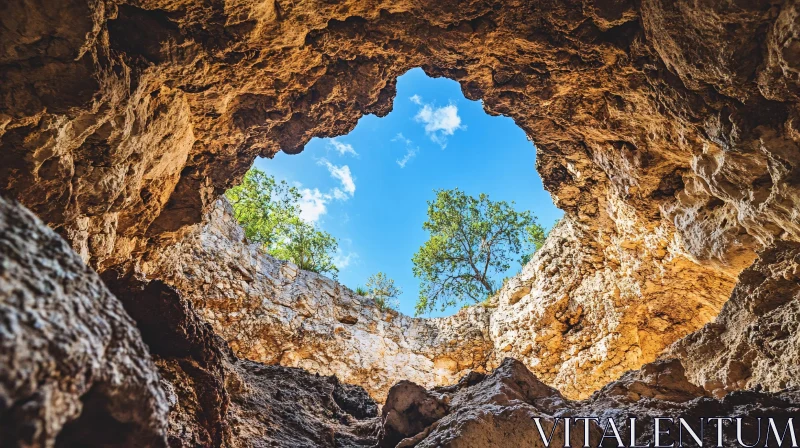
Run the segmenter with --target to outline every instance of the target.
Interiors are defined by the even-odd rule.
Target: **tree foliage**
[[[525,240],[530,250],[522,255],[520,259],[520,263],[523,267],[529,262],[535,252],[539,250],[543,245],[549,233],[544,227],[537,223],[534,218],[534,222],[525,227]]]
[[[241,184],[228,190],[226,196],[233,206],[235,218],[244,229],[246,237],[252,242],[262,245],[266,251],[277,258],[290,261],[296,264],[302,269],[322,273],[336,274],[338,270],[333,261],[333,257],[338,247],[338,241],[328,233],[318,229],[312,224],[301,220],[299,203],[301,195],[297,189],[288,185],[285,181],[277,182],[273,177],[258,169],[252,167],[246,174]]]
[[[338,242],[333,236],[326,232],[316,229],[314,225],[306,222],[298,217],[292,217],[279,227],[281,233],[279,238],[268,251],[277,258],[292,261],[301,269],[315,272],[336,274],[338,270],[333,261],[333,257],[338,248]]]
[[[529,211],[517,212],[513,207],[514,203],[490,201],[487,194],[480,194],[477,198],[467,195],[458,189],[436,191],[436,199],[428,202],[428,219],[423,225],[423,229],[429,232],[430,237],[413,256],[413,273],[420,281],[420,296],[416,306],[416,315],[435,310],[438,305],[442,309],[460,302],[471,301],[476,303],[495,293],[499,283],[495,278],[509,269],[513,260],[517,260],[520,255],[530,253],[532,249],[540,247],[543,242],[544,231]]]
[[[366,294],[374,300],[379,309],[384,310],[391,308],[396,310],[399,305],[398,296],[402,293],[401,289],[395,286],[394,280],[390,278],[383,272],[379,272],[370,276],[366,284]]]

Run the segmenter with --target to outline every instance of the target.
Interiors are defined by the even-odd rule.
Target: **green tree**
[[[235,217],[243,229],[248,240],[261,245],[269,249],[283,236],[287,223],[293,218],[300,215],[299,205],[300,193],[284,181],[278,182],[272,177],[254,167],[245,174],[241,184],[228,190],[225,195],[233,207]]]
[[[301,269],[321,273],[329,273],[334,275],[339,271],[333,261],[333,256],[338,248],[338,241],[327,232],[316,229],[314,225],[306,222],[298,217],[292,217],[281,225],[281,237],[268,252],[277,258],[292,261]]]
[[[402,294],[402,290],[395,286],[394,280],[390,278],[383,272],[379,272],[370,276],[366,284],[367,295],[374,300],[379,309],[384,310],[391,308],[396,310],[399,305],[398,296]]]
[[[525,238],[526,242],[531,249],[529,252],[523,254],[520,259],[520,263],[523,267],[529,262],[535,252],[539,250],[543,245],[549,233],[543,226],[534,221],[535,222],[525,227]]]
[[[435,200],[428,202],[428,219],[422,227],[430,233],[430,237],[413,256],[413,273],[420,281],[420,296],[416,305],[416,315],[435,310],[438,305],[443,309],[459,302],[470,301],[477,303],[496,292],[497,285],[494,277],[508,270],[512,261],[521,253],[526,253],[534,242],[530,241],[528,228],[536,225],[536,219],[529,211],[517,212],[512,205],[504,201],[492,202],[486,194],[480,194],[477,198],[467,195],[458,189],[448,190],[437,190]]]
[[[252,242],[262,245],[266,251],[277,258],[295,263],[302,269],[323,274],[327,273],[335,275],[338,271],[333,261],[333,256],[338,248],[338,241],[328,233],[318,229],[312,224],[304,221],[299,217],[300,213],[299,201],[301,196],[297,189],[288,185],[285,181],[278,182],[271,176],[255,168],[251,168],[246,174],[241,184],[227,191],[226,196],[233,206],[235,217],[244,230],[247,238]]]

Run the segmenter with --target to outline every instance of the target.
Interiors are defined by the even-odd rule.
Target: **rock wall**
[[[175,243],[212,208],[217,196],[240,179],[256,155],[271,157],[280,150],[297,154],[312,137],[348,133],[364,113],[384,115],[391,110],[396,77],[412,67],[459,81],[467,98],[482,99],[486,113],[510,115],[537,145],[537,168],[547,189],[568,217],[570,238],[579,241],[552,248],[572,254],[570,270],[560,270],[557,254],[545,255],[534,270],[523,274],[522,289],[501,300],[490,330],[500,352],[520,357],[544,379],[576,397],[631,368],[653,359],[664,346],[708,321],[726,299],[737,274],[752,262],[756,251],[778,241],[800,241],[798,180],[800,61],[797,55],[799,2],[563,1],[513,2],[473,1],[413,2],[212,1],[205,6],[183,0],[122,2],[66,0],[37,8],[21,0],[6,4],[0,29],[0,148],[7,162],[0,166],[0,192],[23,202],[64,237],[97,271],[128,271],[151,252]],[[454,373],[485,355],[481,348],[478,355],[438,360]],[[286,356],[299,365],[310,356],[290,350]],[[251,347],[259,357],[275,358]]]
[[[571,398],[584,398],[626,372],[654,360],[667,346],[713,319],[732,289],[734,280],[671,252],[664,239],[650,238],[641,245],[662,246],[661,260],[641,259],[638,247],[607,249],[605,257],[596,254],[597,249],[569,219],[563,221],[523,271],[507,283],[489,306],[471,306],[448,318],[415,319],[390,311],[380,311],[370,300],[329,279],[274,259],[246,241],[228,203],[222,198],[202,224],[175,245],[151,255],[139,268],[144,277],[162,279],[191,301],[202,316],[239,356],[267,363],[303,368],[364,387],[381,402],[392,385],[406,379],[427,388],[453,383],[469,370],[488,372],[509,355],[520,360],[543,381]]]
[[[11,234],[1,273],[15,291],[1,302],[9,322],[26,322],[2,333],[3,384],[0,417],[4,436],[34,446],[105,444],[159,444],[168,425],[169,444],[220,446],[272,437],[275,425],[293,428],[278,443],[335,446],[338,433],[358,441],[361,424],[341,413],[341,405],[316,407],[307,403],[330,392],[330,387],[300,379],[284,386],[320,392],[275,410],[281,422],[259,420],[260,390],[272,390],[251,371],[233,383],[237,362],[182,296],[163,281],[142,279],[134,268],[179,240],[211,209],[218,196],[241,178],[255,156],[299,152],[312,137],[341,135],[352,129],[362,114],[390,112],[397,76],[414,66],[459,81],[467,98],[482,99],[487,113],[510,115],[537,145],[537,171],[568,219],[561,235],[574,235],[582,244],[556,240],[499,299],[487,332],[495,347],[489,366],[505,353],[521,357],[547,381],[578,397],[580,377],[593,387],[656,354],[670,339],[697,327],[719,308],[736,276],[763,250],[761,260],[742,276],[720,318],[673,348],[687,365],[686,376],[715,394],[760,384],[772,390],[792,384],[795,349],[795,245],[800,239],[800,146],[800,26],[799,1],[546,0],[498,2],[487,0],[317,2],[309,0],[164,1],[10,0],[2,5],[0,29],[0,195],[20,201],[69,242],[80,258],[97,270],[134,319],[161,375],[175,388],[167,421],[158,392],[150,386],[154,370],[127,317],[93,274],[39,225]],[[704,396],[690,405],[671,405],[639,384],[654,394],[632,409],[744,412],[752,408],[793,411],[794,396],[734,391],[721,402]],[[95,440],[110,435],[87,423],[110,417],[103,429],[125,422],[124,441]],[[599,400],[616,409],[629,407],[631,398],[615,398]],[[502,400],[498,412],[520,405],[520,400]],[[572,254],[567,270],[554,252]],[[474,359],[485,357],[484,332]],[[291,283],[314,285],[299,272]],[[292,412],[308,415],[307,421],[291,421]],[[261,432],[249,439],[235,431]],[[56,332],[45,343],[43,329]],[[273,274],[288,281],[294,274]]]
[[[111,447],[165,447],[167,400],[160,386],[157,370],[132,320],[96,274],[81,261],[68,244],[23,207],[0,197],[0,447],[100,446]]]
[[[84,264],[67,243],[20,205],[0,197],[0,447],[121,448],[224,446],[232,447],[285,446],[308,448],[374,446],[378,407],[361,388],[340,383],[335,377],[322,377],[297,369],[269,366],[236,358],[224,342],[196,315],[190,303],[162,283],[105,277],[116,298],[96,273]]]
[[[800,332],[800,247],[797,243],[781,242],[761,252],[756,262],[742,273],[730,299],[725,304],[715,321],[676,343],[664,356],[680,358],[690,379],[718,397],[731,391],[759,387],[770,392],[800,386]]]
[[[227,201],[222,198],[204,223],[177,244],[166,249],[141,264],[141,274],[149,278],[158,278],[172,286],[193,303],[200,315],[227,341],[238,356],[270,364],[298,367],[324,375],[336,375],[341,381],[365,387],[375,399],[383,402],[390,387],[400,379],[407,379],[429,387],[454,383],[469,370],[485,371],[493,348],[489,335],[489,313],[485,307],[472,307],[448,318],[426,319],[411,318],[391,310],[381,311],[372,300],[358,295],[343,285],[315,273],[299,270],[295,265],[274,259],[255,246],[247,243]]]
[[[645,235],[677,233],[680,252],[733,277],[752,261],[754,250],[777,239],[800,241],[797,210],[798,100],[798,2],[712,2],[555,0],[498,2],[484,0],[429,2],[394,1],[338,2],[239,0],[201,4],[183,0],[125,2],[66,0],[38,7],[21,0],[6,4],[0,36],[0,148],[9,162],[0,167],[0,191],[19,199],[69,240],[83,258],[101,270],[139,258],[150,248],[174,241],[211,208],[217,196],[240,179],[256,155],[270,157],[280,150],[296,154],[311,137],[348,133],[364,113],[389,113],[398,75],[414,67],[459,81],[467,98],[483,100],[487,113],[509,115],[537,143],[539,172],[556,202],[600,248],[634,245]]]
[[[541,382],[518,361],[507,357],[491,375],[474,373],[465,377],[455,385],[428,390],[409,382],[401,382],[392,388],[382,412],[383,423],[378,447],[459,448],[500,447],[593,446],[659,446],[654,443],[654,418],[675,419],[684,418],[703,442],[701,446],[737,446],[737,435],[749,445],[777,446],[774,433],[768,436],[767,417],[772,418],[780,432],[793,421],[800,408],[800,392],[796,389],[775,393],[753,392],[737,392],[719,400],[705,396],[704,391],[688,382],[678,361],[659,362],[647,365],[640,371],[630,372],[584,401],[571,401]],[[709,416],[736,416],[743,419],[741,426],[729,421],[719,431],[714,424],[707,422],[701,433],[700,420]],[[677,444],[677,421],[661,421],[661,429],[668,433],[660,438],[664,445]],[[544,443],[534,420],[538,416],[545,438],[553,438],[549,445]],[[631,436],[630,421],[631,416],[637,417],[635,436]],[[565,437],[565,418],[571,418],[569,436]],[[683,442],[695,444],[684,430]],[[615,422],[615,430],[610,429],[609,418]],[[583,422],[577,418],[597,418]],[[613,437],[616,432],[620,437],[620,443]]]
[[[715,317],[733,289],[734,279],[688,258],[678,250],[679,244],[667,230],[659,229],[626,246],[617,239],[613,245],[604,247],[597,244],[569,219],[564,219],[551,233],[545,244],[519,274],[510,280],[497,296],[491,314],[489,335],[495,346],[493,364],[497,366],[504,356],[521,360],[541,380],[573,399],[584,398],[625,373],[655,360],[662,351],[675,341],[698,329]]]

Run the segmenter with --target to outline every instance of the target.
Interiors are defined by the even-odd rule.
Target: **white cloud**
[[[345,255],[341,250],[338,250],[336,254],[334,254],[333,258],[333,262],[339,270],[345,269],[359,258],[358,254],[354,252],[349,252]]]
[[[327,204],[330,199],[330,195],[323,194],[316,188],[312,189],[304,188],[300,190],[301,196],[299,203],[300,209],[300,218],[307,222],[314,223],[318,221],[321,215],[325,214],[327,211]]]
[[[352,145],[345,143],[339,141],[333,138],[328,141],[328,146],[332,148],[336,151],[341,155],[350,154],[356,156],[359,154],[354,150]]]
[[[424,128],[431,140],[438,144],[444,149],[447,144],[447,136],[453,135],[456,130],[462,129],[466,129],[466,125],[462,125],[461,118],[458,114],[458,109],[456,105],[452,104],[442,107],[436,107],[435,105],[424,103],[419,95],[414,95],[409,99],[414,103],[422,106],[414,118],[418,122],[424,124]]]
[[[325,159],[319,159],[318,164],[326,166],[332,177],[340,181],[343,188],[336,187],[325,193],[321,192],[318,188],[303,188],[299,182],[293,182],[293,185],[299,189],[301,196],[298,204],[300,208],[300,218],[309,223],[315,223],[319,221],[322,215],[326,214],[328,205],[333,199],[338,200],[345,201],[352,197],[355,191],[355,184],[349,168],[347,165],[339,167],[331,163]]]
[[[409,139],[405,137],[402,133],[398,133],[392,141],[396,141],[403,142],[406,146],[406,153],[402,159],[397,159],[396,162],[400,167],[400,168],[404,168],[409,161],[411,159],[416,156],[419,149],[418,147],[413,146],[413,142]]]
[[[395,137],[390,141],[399,141],[404,143],[407,145],[411,145],[413,142],[409,139],[405,137],[403,133],[397,133]]]
[[[441,132],[446,135],[452,135],[455,130],[462,128],[460,116],[458,114],[458,110],[456,106],[452,104],[439,108],[433,107],[429,104],[425,104],[415,117],[416,121],[424,123],[426,132],[431,133]]]
[[[318,164],[326,166],[332,177],[340,181],[345,192],[352,196],[356,189],[355,183],[348,165],[338,166],[331,163],[325,158],[318,160]],[[334,195],[336,195],[336,191],[334,190]],[[337,199],[341,199],[338,196]]]
[[[416,156],[418,148],[408,148],[403,158],[401,159],[396,160],[396,163],[401,167],[399,168],[404,168],[409,161],[411,159]]]

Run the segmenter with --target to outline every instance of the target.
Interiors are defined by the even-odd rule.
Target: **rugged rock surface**
[[[512,304],[523,291],[510,292],[506,316],[491,327],[503,355],[522,357],[542,378],[572,396],[584,396],[583,383],[593,388],[653,358],[663,347],[706,322],[726,299],[737,274],[753,260],[755,250],[776,240],[798,241],[798,111],[798,2],[779,2],[549,1],[533,2],[371,2],[335,3],[234,1],[203,7],[190,2],[139,1],[133,4],[76,1],[38,9],[18,0],[6,4],[0,34],[0,147],[9,162],[0,167],[0,190],[22,201],[69,240],[83,258],[102,271],[141,258],[148,250],[174,242],[211,207],[216,197],[239,179],[255,156],[299,152],[311,137],[347,133],[363,113],[388,114],[397,76],[413,66],[459,81],[467,98],[482,99],[487,112],[510,115],[538,146],[538,170],[555,201],[569,216],[574,241],[553,249],[571,253],[571,269],[556,272],[557,257],[541,262],[542,274],[527,273],[521,287],[547,293]],[[561,330],[531,322],[551,319]]]
[[[160,386],[157,371],[132,320],[96,274],[79,259],[66,242],[20,205],[0,198],[0,446],[7,447],[161,447],[165,445],[167,401]]]
[[[767,418],[773,418],[780,435],[791,418],[795,421],[794,426],[796,431],[796,417],[800,409],[800,390],[796,388],[784,390],[779,393],[767,393],[760,391],[742,391],[731,393],[720,399],[708,396],[707,392],[688,381],[682,365],[678,360],[672,359],[648,364],[638,371],[628,372],[619,380],[609,384],[586,400],[571,403],[577,415],[589,415],[599,417],[602,427],[610,417],[615,420],[620,431],[625,433],[624,442],[630,446],[629,417],[636,417],[637,446],[654,446],[654,417],[676,419],[664,425],[670,436],[662,439],[662,445],[668,445],[677,439],[676,434],[679,428],[678,418],[683,418],[704,442],[702,446],[778,446],[772,432],[767,440],[768,427]],[[737,423],[733,421],[723,422],[723,442],[719,443],[716,422],[708,422],[709,417],[742,417],[741,427],[742,443],[737,442]],[[697,445],[684,430],[683,437],[685,446]],[[611,437],[607,446],[618,446]],[[702,419],[706,419],[703,424],[703,433],[699,433]],[[785,441],[780,446],[792,445]],[[608,429],[605,434],[612,435]]]
[[[340,383],[336,378],[313,375],[300,369],[270,366],[236,358],[227,346],[176,292],[159,281],[150,282],[106,277],[107,283],[121,298],[114,297],[98,275],[85,265],[64,240],[22,207],[0,197],[0,447],[176,447],[217,446],[365,447],[375,445],[378,407],[362,388]]]
[[[300,367],[316,373],[338,376],[342,381],[363,386],[382,402],[392,384],[407,379],[427,388],[454,383],[469,370],[484,372],[495,368],[505,355],[520,359],[543,381],[571,398],[584,398],[625,372],[655,359],[664,348],[713,319],[734,284],[683,258],[664,255],[658,264],[621,253],[620,264],[609,266],[605,257],[594,256],[595,246],[585,244],[587,238],[569,219],[562,222],[531,262],[499,292],[491,307],[473,306],[445,319],[412,319],[392,311],[382,312],[370,300],[329,279],[278,261],[246,242],[228,204],[223,198],[200,225],[178,243],[148,257],[139,268],[145,277],[162,279],[191,300],[199,312],[241,357],[272,364]]]
[[[277,260],[245,241],[244,234],[233,217],[229,204],[224,199],[219,201],[202,226],[175,245],[157,253],[142,264],[140,270],[145,277],[162,279],[192,302],[200,315],[227,341],[238,356],[266,363],[303,368],[324,375],[335,375],[343,382],[361,385],[376,399],[383,401],[390,387],[402,378],[429,387],[454,383],[469,370],[483,371],[490,367],[493,346],[489,337],[489,311],[482,307],[468,308],[449,318],[425,319],[410,318],[391,310],[383,311],[377,308],[372,300],[358,295],[345,286],[315,273],[299,270],[295,265]]]
[[[301,0],[201,2],[178,0],[32,2],[9,0],[0,9],[0,194],[19,200],[69,241],[81,258],[101,273],[135,320],[162,373],[176,388],[169,423],[172,445],[220,445],[236,443],[235,428],[258,428],[258,375],[240,372],[250,396],[226,384],[241,367],[181,296],[164,282],[143,280],[132,270],[137,262],[179,240],[227,187],[238,181],[257,154],[297,153],[311,137],[344,134],[366,113],[389,113],[397,76],[412,67],[459,81],[467,98],[483,100],[486,112],[511,116],[538,146],[538,173],[569,221],[526,273],[502,294],[488,333],[499,355],[519,356],[548,382],[559,385],[571,396],[582,396],[579,380],[593,388],[654,356],[671,339],[700,326],[725,300],[736,276],[765,248],[759,264],[746,272],[720,319],[673,349],[687,366],[686,376],[714,394],[761,384],[772,390],[792,384],[796,350],[796,245],[799,241],[800,1],[599,0],[314,2]],[[149,361],[130,323],[97,279],[57,242],[50,233],[32,230],[29,234],[10,233],[11,268],[3,264],[4,287],[21,288],[1,303],[11,322],[39,317],[43,328],[57,331],[47,344],[38,328],[12,327],[3,333],[3,393],[2,432],[31,445],[65,444],[109,434],[83,430],[101,417],[132,424],[113,433],[159,440],[164,425]],[[672,409],[688,412],[796,412],[794,394],[773,395],[749,391],[729,393],[723,401],[701,396]],[[289,401],[313,423],[300,443],[320,443],[322,427],[359,437],[360,425],[337,423],[340,410]],[[639,396],[632,410],[662,409],[669,401]],[[623,410],[635,396],[602,401],[597,406]],[[302,433],[305,423],[287,412],[280,423]],[[297,377],[297,390],[331,390]],[[554,254],[560,250],[572,256],[567,270]],[[22,306],[26,296],[44,309]],[[248,408],[240,426],[232,416]],[[105,444],[150,442],[93,440]]]
[[[508,358],[490,375],[475,373],[465,376],[457,385],[428,391],[410,382],[402,382],[393,387],[382,411],[383,430],[379,447],[480,447],[497,446],[520,447],[544,447],[533,419],[539,417],[544,420],[563,413],[570,403],[555,390],[543,384],[518,361]],[[565,443],[563,432],[554,437],[553,446],[583,446],[583,435],[576,431],[571,434],[569,443]],[[591,446],[597,446],[601,435],[598,428],[594,425],[591,436]],[[552,427],[542,423],[547,434]]]
[[[373,445],[377,429],[377,405],[361,387],[342,384],[334,377],[321,377],[300,369],[271,366],[237,358],[222,338],[216,335],[210,325],[197,315],[191,303],[163,282],[112,276],[109,271],[106,280],[136,321],[159,369],[170,406],[169,419],[169,444],[173,447],[218,446],[239,447],[274,446],[310,447],[360,447]]]
[[[69,239],[80,254],[101,270],[140,256],[148,247],[174,241],[188,224],[198,223],[220,193],[239,180],[256,155],[273,156],[277,151],[298,152],[311,137],[345,134],[364,113],[388,114],[398,75],[415,66],[459,81],[467,98],[482,99],[488,113],[510,115],[538,146],[538,171],[557,202],[599,246],[596,255],[606,257],[605,248],[619,246],[661,260],[663,251],[711,266],[721,276],[733,277],[753,259],[753,250],[776,239],[800,241],[797,219],[798,91],[798,2],[696,2],[649,0],[641,4],[627,0],[382,2],[237,1],[200,4],[185,1],[87,2],[76,0],[38,8],[16,0],[5,3],[0,36],[0,144],[8,162],[0,168],[0,190],[20,200]],[[641,244],[662,233],[666,247]]]
[[[667,239],[668,232],[659,231],[643,236],[636,249],[624,248],[616,244],[602,249],[571,219],[565,219],[552,231],[545,244],[519,274],[510,280],[496,297],[490,317],[490,337],[494,345],[494,366],[505,356],[520,359],[541,380],[573,399],[584,398],[624,373],[654,360],[667,346],[713,319],[728,296],[734,281],[669,250],[677,244]],[[642,248],[661,250],[660,258],[650,258]]]
[[[571,396],[581,396],[582,375],[594,387],[649,359],[671,340],[694,329],[723,302],[735,276],[753,260],[755,250],[776,240],[799,241],[798,144],[798,1],[771,2],[559,1],[497,3],[486,1],[324,3],[246,0],[202,5],[182,1],[84,2],[77,0],[37,9],[22,1],[6,3],[0,30],[0,148],[8,161],[0,169],[0,191],[19,199],[68,239],[85,260],[102,271],[140,258],[150,249],[174,242],[211,207],[218,194],[238,180],[255,156],[299,152],[311,137],[347,133],[363,113],[388,114],[397,76],[413,66],[459,81],[467,98],[482,99],[487,112],[510,115],[538,146],[538,170],[559,207],[568,214],[582,248],[573,251],[580,279],[564,273],[568,287],[543,288],[565,294],[539,310],[533,300],[520,302],[529,312],[492,328],[505,348],[528,319],[561,314],[572,334],[558,336],[541,327],[519,333],[558,348],[562,339],[580,351],[566,370],[563,358],[538,367],[525,343],[511,344],[508,355],[530,357],[528,364]],[[578,319],[590,329],[610,315],[611,330],[576,332]],[[659,313],[685,298],[686,304],[668,316]],[[639,310],[621,317],[619,311],[634,306]],[[589,304],[582,294],[602,296]]]
[[[700,419],[721,416],[743,417],[742,439],[748,444],[766,443],[767,422],[762,420],[760,429],[755,425],[758,417],[772,417],[780,432],[800,409],[800,391],[795,389],[776,394],[750,391],[733,393],[720,400],[705,396],[704,390],[688,382],[678,360],[661,361],[646,365],[642,370],[630,372],[583,401],[569,401],[557,391],[543,384],[518,361],[508,358],[490,375],[475,373],[466,376],[456,385],[428,390],[409,382],[402,382],[392,388],[382,412],[383,429],[378,445],[382,447],[423,447],[474,448],[490,446],[507,447],[545,447],[533,418],[539,417],[545,437],[554,437],[549,446],[585,446],[584,421],[575,421],[579,417],[592,417],[598,420],[589,422],[589,446],[598,446],[603,437],[603,446],[619,446],[607,421],[613,419],[624,446],[632,446],[629,416],[637,417],[635,442],[639,446],[654,446],[654,418],[684,418],[699,435]],[[723,424],[723,446],[736,446],[737,428],[733,421]],[[706,421],[704,435],[705,446],[718,446],[716,427]],[[675,440],[679,423],[673,421],[662,425],[671,435],[661,439],[663,447]],[[570,418],[570,443],[564,444],[565,418]],[[694,443],[685,432],[684,440]],[[554,430],[555,418],[560,418]],[[769,446],[775,446],[773,437]]]
[[[780,242],[762,252],[754,264],[742,273],[730,299],[723,307],[716,320],[695,333],[677,342],[665,356],[678,356],[686,367],[689,378],[695,383],[718,396],[733,390],[748,389],[758,386],[770,391],[777,391],[790,387],[800,387],[800,331],[800,243]]]

